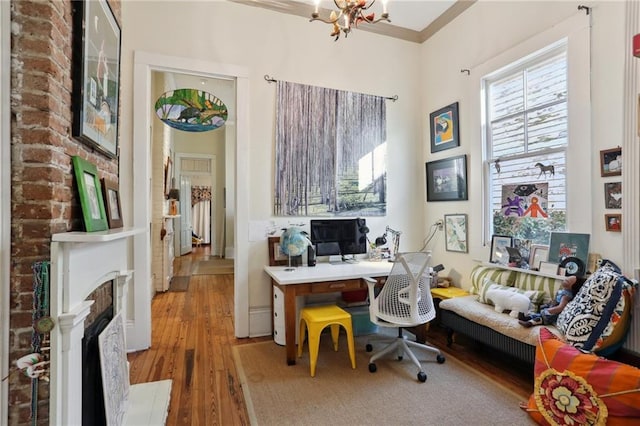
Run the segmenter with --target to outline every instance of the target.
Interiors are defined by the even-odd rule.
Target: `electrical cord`
[[[424,243],[420,251],[424,251],[428,246],[431,241],[435,236],[439,228],[439,222],[436,222],[430,226],[430,230],[428,235],[427,236],[423,241],[424,241]]]

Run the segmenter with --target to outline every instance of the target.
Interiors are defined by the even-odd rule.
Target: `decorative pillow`
[[[479,294],[484,278],[488,278],[493,282],[503,285],[512,286],[515,281],[516,275],[516,271],[498,268],[494,268],[481,265],[476,265],[472,270],[470,276],[472,285],[471,290],[471,294]]]
[[[487,292],[490,290],[504,290],[522,294],[529,298],[531,305],[530,310],[532,311],[539,312],[540,306],[545,296],[543,292],[531,290],[523,290],[515,287],[505,286],[496,283],[485,277],[482,282],[482,284],[478,292],[478,301],[485,304],[493,305],[493,302],[487,296]]]
[[[640,424],[640,369],[583,352],[568,344],[563,343],[545,327],[541,327],[539,335],[534,368],[534,391],[528,401],[526,409],[530,416],[540,424],[547,425],[623,425]]]
[[[620,269],[610,261],[604,261],[602,265],[584,284],[574,298],[559,315],[557,322],[557,326],[564,334],[569,343],[586,351],[597,351],[606,343],[610,345],[617,342],[606,341],[608,337],[612,335],[618,326],[627,328],[629,313],[624,313],[631,308],[624,293],[633,292],[633,283],[621,274]],[[621,336],[617,333],[618,342],[625,333]],[[622,322],[623,317],[627,322]]]
[[[549,277],[526,273],[519,273],[516,278],[515,287],[525,290],[532,290],[545,293],[543,303],[550,303],[553,299],[555,295],[561,288],[563,280]]]

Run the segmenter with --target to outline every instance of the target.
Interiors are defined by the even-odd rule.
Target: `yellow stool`
[[[345,330],[347,335],[348,347],[352,368],[355,369],[356,365],[353,333],[351,316],[349,313],[335,305],[329,305],[327,306],[313,306],[303,308],[300,312],[299,343],[298,346],[298,357],[302,356],[303,345],[305,334],[305,325],[308,330],[308,335],[310,358],[310,363],[311,377],[315,376],[321,331],[327,326],[331,325],[331,335],[335,352],[338,350],[338,344],[339,330],[341,325]]]

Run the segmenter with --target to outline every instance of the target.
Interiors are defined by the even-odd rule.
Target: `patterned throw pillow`
[[[557,326],[565,335],[567,342],[586,351],[596,351],[604,347],[620,342],[626,333],[626,328],[629,323],[629,311],[631,307],[629,301],[633,291],[633,283],[624,276],[616,265],[609,261],[604,261],[602,266],[586,281],[572,301],[565,308],[560,314],[557,321]],[[608,338],[614,334],[618,340],[613,342]],[[615,330],[619,327],[623,327],[623,332]]]
[[[486,277],[482,279],[482,283],[478,292],[478,301],[485,304],[494,305],[487,297],[487,292],[492,289],[496,289],[510,291],[522,294],[529,298],[531,302],[530,310],[537,312],[539,312],[540,306],[544,298],[545,294],[542,292],[531,290],[523,290],[515,287],[505,286],[501,285],[490,280],[490,279]]]
[[[479,294],[481,288],[483,284],[483,280],[486,278],[490,279],[492,282],[508,286],[513,286],[517,274],[515,271],[499,268],[494,268],[481,265],[476,265],[472,270],[470,276],[472,285],[471,290],[471,294]]]
[[[554,297],[558,290],[560,290],[562,285],[562,279],[559,279],[527,273],[519,273],[513,286],[525,290],[533,290],[545,293],[544,299],[543,303],[549,303]]]
[[[601,358],[593,354],[586,354],[572,346],[562,342],[545,327],[541,327],[539,335],[539,342],[537,346],[534,370],[534,391],[528,401],[526,409],[530,416],[537,422],[544,425],[625,425],[640,424],[640,369],[631,366]]]

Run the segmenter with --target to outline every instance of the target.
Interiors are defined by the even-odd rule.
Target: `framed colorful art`
[[[431,142],[431,152],[433,153],[460,146],[459,135],[458,101],[452,104],[431,113],[430,116]]]

